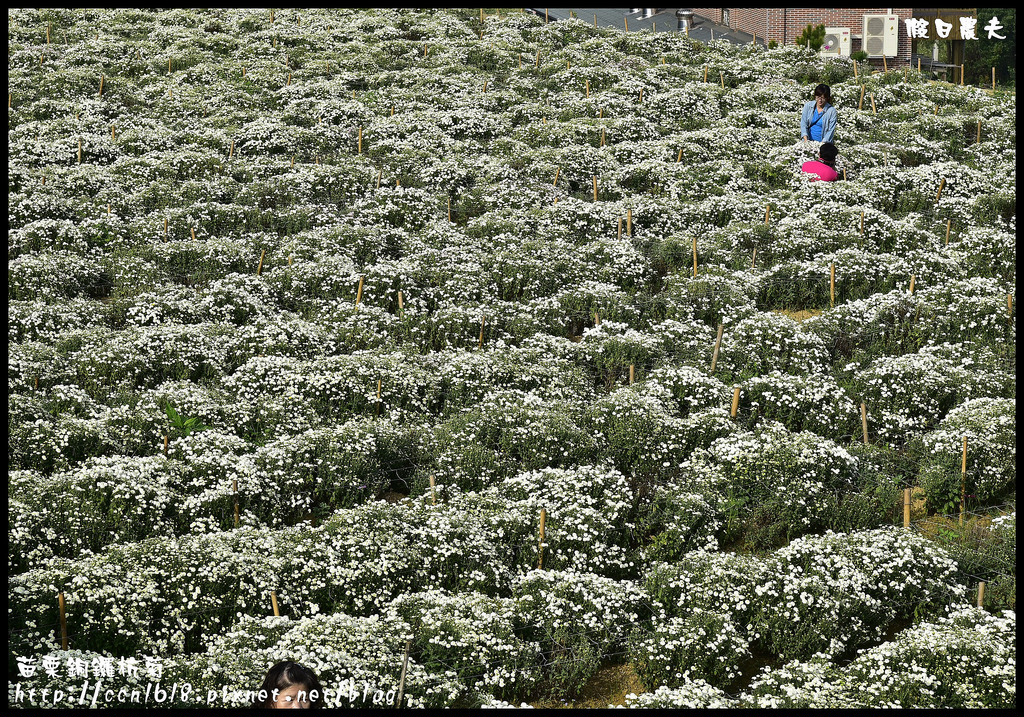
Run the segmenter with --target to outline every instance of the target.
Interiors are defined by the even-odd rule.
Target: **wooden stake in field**
[[[994,93],[996,90],[996,68],[992,66],[992,89]]]
[[[627,208],[626,222],[627,236],[632,237],[632,212],[631,208]]]
[[[280,616],[277,598],[276,591],[271,590],[271,596],[273,613],[276,618]]]
[[[948,245],[950,235],[951,223],[951,219],[947,219],[946,231],[945,236],[945,245]]]
[[[261,254],[256,273],[257,276],[261,275],[261,273],[266,251],[265,249],[261,250]]]
[[[912,275],[910,282],[909,290],[909,294],[913,296],[915,286],[916,276],[917,275]]]
[[[431,495],[431,501],[432,505],[436,505],[436,490],[435,477],[432,473],[429,477],[429,484]]]
[[[677,159],[677,163],[680,163],[683,151],[683,148],[680,148],[678,152]]]
[[[858,110],[863,110],[863,101],[866,90],[866,86],[862,84],[858,106]]]
[[[65,593],[61,592],[58,595],[59,621],[61,632],[61,648],[64,652],[69,650],[67,625],[66,614],[66,606],[64,594]]]
[[[963,438],[961,479],[961,496],[960,507],[959,524],[962,528],[964,521],[965,506],[966,496],[966,482],[967,460],[967,447],[968,439],[965,435]]]
[[[769,224],[770,212],[770,204],[769,204],[767,205],[766,206],[765,219],[764,221],[767,226]]]
[[[593,198],[595,202],[598,201],[598,181],[596,175],[593,175]]]
[[[944,188],[945,182],[945,178],[941,178],[935,201],[937,205],[940,200],[941,194]]]
[[[166,433],[163,436],[163,453],[165,457],[168,455],[169,437]]]
[[[871,104],[872,106],[872,111],[873,115],[877,115],[877,111],[876,107],[875,100],[873,93],[870,93]]]
[[[859,77],[858,72],[858,64],[856,60],[853,61],[853,66],[855,78],[856,79]]]
[[[723,335],[724,327],[721,322],[718,327],[717,336],[713,352],[710,368],[710,373],[714,373],[719,355],[720,347]]]
[[[634,364],[630,363],[628,370],[628,382],[631,386],[634,382],[635,369]]]
[[[541,569],[543,565],[544,537],[546,515],[546,511],[543,507],[540,512],[539,523],[539,533],[538,556],[538,569]]]
[[[617,239],[621,241],[622,235],[623,219],[620,215],[617,222]]]
[[[234,140],[232,138],[230,141],[229,155],[228,160],[232,159],[233,155],[234,144]]]
[[[604,147],[606,143],[606,132],[605,128],[602,128],[601,133],[601,146]]]
[[[82,163],[83,154],[83,150],[82,141],[79,137],[78,144],[78,151],[77,158],[78,164]]]
[[[887,73],[888,71],[887,65],[887,61],[885,56],[884,53],[882,57],[883,61],[883,69],[884,73]]]
[[[910,528],[911,502],[912,488],[904,488],[903,517],[903,527]]]
[[[98,96],[102,96],[103,92],[104,77],[105,76],[101,75],[99,86],[99,89]]]
[[[481,324],[478,345],[478,349],[482,349],[484,334],[485,316],[481,316]]]
[[[396,701],[394,707],[400,707],[404,695],[404,691],[409,655],[412,643],[412,639],[407,639],[406,643],[402,669],[400,676],[400,682]]]
[[[358,129],[357,150],[357,154],[361,154],[362,146],[362,128],[361,125]]]
[[[556,167],[556,171],[552,186],[557,188],[557,184],[559,177],[560,171],[560,167]]]
[[[830,303],[833,307],[835,304],[835,266],[834,262],[830,264]]]
[[[364,280],[364,276],[360,275],[357,288],[357,294],[355,304],[359,305],[361,301],[361,297],[363,286]]]
[[[730,413],[731,418],[736,419],[738,412],[738,407],[741,389],[740,387],[734,387],[732,402]]]
[[[979,144],[981,143],[981,120],[978,120],[977,124],[977,128],[976,143]]]
[[[696,277],[698,272],[697,267],[698,256],[697,253],[697,239],[695,234],[692,239],[693,268],[693,276]]]
[[[862,402],[861,405],[862,431],[863,429],[863,441],[866,446],[869,443],[868,432],[868,421],[867,417],[866,404]]]

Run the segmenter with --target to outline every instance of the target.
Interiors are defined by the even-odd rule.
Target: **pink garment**
[[[802,172],[819,175],[817,179],[813,179],[810,181],[834,181],[838,179],[838,173],[831,167],[819,161],[807,161],[802,166]]]

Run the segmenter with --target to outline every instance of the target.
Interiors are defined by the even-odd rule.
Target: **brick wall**
[[[885,61],[890,67],[909,63],[912,44],[903,21],[914,16],[911,8],[729,8],[729,27],[783,44],[792,44],[808,25],[823,24],[827,27],[850,27],[852,36],[851,53],[862,49],[860,36],[863,31],[863,14],[893,14],[900,18],[898,26],[898,54],[896,58],[890,58]],[[718,24],[723,24],[723,8],[693,8],[694,14]],[[869,61],[882,67],[882,59]]]

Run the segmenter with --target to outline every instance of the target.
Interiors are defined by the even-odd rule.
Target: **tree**
[[[997,81],[1003,84],[1015,85],[1015,8],[977,8],[977,40],[966,41],[964,60],[966,81],[972,84],[988,85],[991,81],[992,68],[996,67]],[[994,17],[1003,29],[996,31],[1006,39],[989,39],[988,32],[984,29]]]
[[[816,26],[809,24],[796,40],[796,44],[802,46],[808,46],[815,51],[819,51],[824,42],[825,36],[825,27],[823,23]]]

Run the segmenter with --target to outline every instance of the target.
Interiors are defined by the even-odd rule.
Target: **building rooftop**
[[[630,8],[524,8],[529,12],[545,17],[545,12],[550,22],[570,19],[572,17],[588,22],[594,22],[601,27],[614,27],[625,31],[627,18],[630,32],[648,31],[663,32],[676,32],[678,24],[675,8],[663,9],[648,17],[644,17],[644,9],[632,13]],[[754,38],[751,34],[714,23],[695,14],[689,32],[689,38],[704,43],[714,40],[723,40],[735,44],[750,44]],[[764,38],[756,38],[757,45],[765,45]]]

